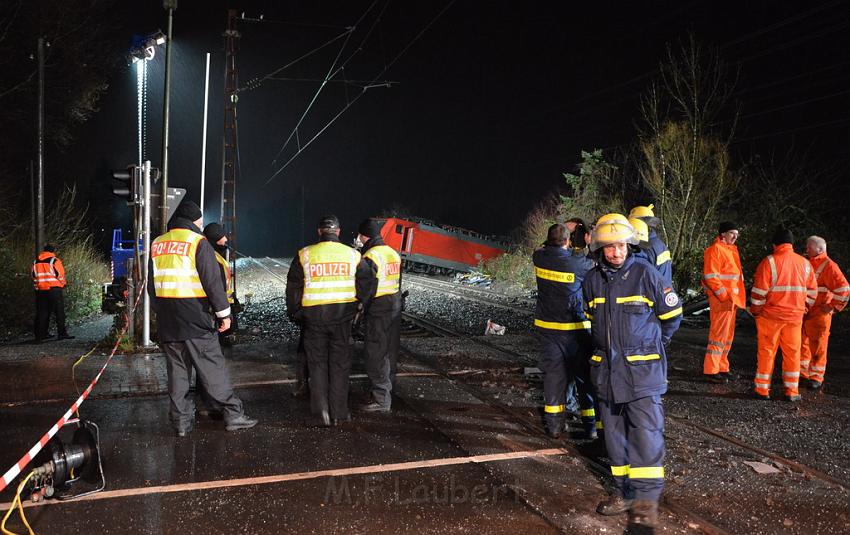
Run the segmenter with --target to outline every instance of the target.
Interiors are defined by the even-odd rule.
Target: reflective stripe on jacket
[[[827,306],[832,307],[833,311],[838,312],[845,308],[850,297],[850,285],[838,265],[823,252],[809,259],[815,272],[818,289],[817,296],[814,305],[810,308],[809,317],[828,313],[820,307]]]
[[[378,280],[377,289],[374,297],[380,297],[397,293],[400,291],[400,279],[401,259],[398,253],[391,247],[387,245],[378,245],[368,249],[363,256],[372,261],[377,269],[376,276]]]
[[[752,314],[776,321],[789,322],[802,322],[803,316],[814,303],[817,296],[817,282],[811,265],[808,260],[794,252],[791,244],[774,245],[774,253],[768,256],[760,262],[755,272],[753,286],[750,296]]]
[[[61,261],[53,252],[43,251],[33,263],[31,272],[34,289],[42,291],[54,288],[64,288],[66,284],[64,267]]]
[[[175,228],[155,239],[151,244],[151,255],[153,266],[153,285],[156,297],[167,298],[202,298],[206,296],[196,265],[196,253],[198,244],[201,240],[205,239],[203,235],[188,229],[180,228]]]
[[[661,273],[663,279],[667,285],[666,287],[672,287],[672,280],[673,274],[671,253],[665,243],[658,237],[657,233],[654,229],[650,229],[649,238],[649,243],[650,247],[646,252],[648,261]]]
[[[732,301],[735,306],[742,308],[746,306],[746,296],[741,263],[737,246],[725,243],[718,237],[715,242],[704,251],[703,283],[708,295],[717,299],[722,302]]]
[[[581,286],[588,272],[593,266],[593,262],[584,255],[575,254],[570,250],[555,246],[545,246],[533,253],[532,259],[535,271],[538,291],[534,320],[534,325],[538,328],[547,330],[564,331],[585,330],[591,327],[584,313]]]
[[[229,262],[219,253],[216,250],[215,255],[216,262],[221,266],[224,278],[224,285],[227,296],[228,303],[233,304],[235,301],[233,280]]]
[[[333,241],[324,241],[303,248],[298,252],[304,276],[304,288],[301,300],[301,306],[307,307],[330,304],[347,303],[356,301],[355,275],[361,257],[359,252],[341,243]]]
[[[590,361],[590,377],[597,390],[598,398],[617,403],[624,403],[648,396],[664,394],[667,388],[667,364],[665,347],[681,322],[682,308],[680,299],[651,265],[630,255],[618,271],[601,264],[589,272],[583,284],[583,295],[592,325],[592,334],[595,348]]]

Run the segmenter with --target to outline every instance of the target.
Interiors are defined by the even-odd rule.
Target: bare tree
[[[643,161],[639,167],[642,180],[655,199],[655,211],[662,221],[661,234],[667,243],[681,276],[676,277],[681,282],[692,282],[699,256],[706,244],[709,231],[716,223],[716,213],[738,184],[739,176],[730,169],[729,147],[735,127],[736,112],[731,112],[732,119],[722,119],[732,108],[732,93],[734,84],[729,82],[725,66],[717,51],[702,49],[692,37],[676,49],[668,46],[667,57],[660,67],[661,75],[642,98],[641,109],[643,124],[639,131],[639,145]]]

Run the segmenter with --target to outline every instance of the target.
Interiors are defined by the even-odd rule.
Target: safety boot
[[[633,501],[632,499],[627,499],[618,494],[613,494],[598,504],[596,510],[600,515],[611,516],[616,515],[628,511],[632,507]]]
[[[653,501],[643,500],[635,500],[632,504],[629,510],[628,524],[631,526],[644,526],[648,528],[656,528],[658,521],[657,503]]]
[[[823,384],[822,382],[813,380],[810,380],[808,386],[809,389],[815,391],[819,390],[822,388]]]
[[[750,397],[754,399],[765,401],[769,401],[770,399],[769,395],[763,395],[759,393],[754,390],[753,389],[750,393]]]
[[[236,418],[227,422],[226,427],[226,431],[234,431],[251,428],[257,424],[258,420],[249,417],[243,413],[243,414]]]
[[[798,395],[785,395],[785,400],[789,402],[797,402],[801,401],[801,396],[797,394]]]
[[[718,373],[719,374],[705,374],[706,381],[715,384],[724,384],[728,382],[727,378]]]

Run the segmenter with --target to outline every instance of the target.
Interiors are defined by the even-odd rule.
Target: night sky
[[[835,168],[846,167],[850,137],[850,91],[847,87],[850,58],[850,4],[841,2],[534,2],[457,0],[381,77],[398,85],[372,88],[267,186],[266,182],[279,166],[271,163],[317,89],[319,82],[269,81],[240,95],[238,106],[241,171],[238,185],[239,249],[249,254],[288,255],[312,237],[315,220],[323,213],[337,213],[347,239],[362,218],[392,209],[491,234],[508,234],[540,199],[563,184],[562,172],[574,170],[582,149],[621,147],[635,141],[639,99],[664,56],[666,44],[687,40],[690,31],[702,45],[717,46],[733,71],[739,69],[737,89],[741,118],[734,147],[736,160],[793,148]],[[226,25],[226,1],[181,1],[175,14],[169,185],[189,188],[189,198],[199,201],[203,95],[204,52],[212,52],[206,198],[209,220],[218,217],[223,113],[223,31]],[[240,84],[265,75],[336,36],[363,15],[372,1],[246,2],[233,6],[251,17],[328,26],[238,22],[242,35],[237,63]],[[98,115],[83,128],[68,165],[66,181],[78,181],[88,193],[102,228],[121,225],[126,208],[109,196],[109,169],[123,167],[136,159],[135,72],[128,67],[115,75]],[[392,2],[367,40],[344,69],[347,80],[372,80],[449,2]],[[303,143],[361,91],[358,86],[335,83],[326,86],[298,133]],[[147,157],[159,166],[164,52],[150,63]],[[126,48],[132,36],[166,28],[166,16],[159,2],[147,1],[144,12],[126,17]],[[342,40],[279,74],[293,78],[323,78],[339,50]],[[354,32],[341,58],[353,54],[386,3],[379,0]]]

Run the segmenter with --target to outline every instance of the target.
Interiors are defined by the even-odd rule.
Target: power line
[[[774,132],[767,134],[749,137],[747,138],[737,139],[731,142],[731,144],[738,144],[746,141],[750,141],[782,135],[785,135],[791,133],[838,124],[845,122],[850,121],[850,117],[845,117],[845,118],[822,122],[809,125],[797,128]]]
[[[337,41],[343,37],[350,35],[353,30],[347,30],[314,49],[306,53],[301,56],[266,75],[261,78],[254,78],[248,81],[245,86],[238,88],[236,92],[238,93],[244,91],[254,89],[260,86],[262,82],[273,78],[279,73],[318,52]]]
[[[244,11],[238,19],[239,20],[247,22],[260,23],[265,23],[298,27],[309,28],[347,29],[351,29],[350,27],[334,25],[286,21],[267,19],[262,15],[258,17],[245,17]]]
[[[737,119],[741,120],[763,115],[774,112],[797,107],[802,106],[807,104],[824,100],[847,94],[850,94],[850,89],[838,92],[813,98],[803,101],[797,102],[767,110],[748,114],[740,117]]]
[[[454,4],[456,0],[450,0],[444,8],[428,23],[423,28],[373,79],[371,84],[366,86],[327,123],[285,163],[267,179],[264,185],[268,184],[285,169],[311,144],[323,133],[347,110],[361,97],[365,94],[370,87],[391,67],[395,64],[398,60],[450,7]]]
[[[797,14],[791,17],[782,20],[740,37],[721,46],[721,50],[739,43],[770,32],[807,17],[811,15],[840,4],[842,0],[837,0],[830,3],[822,4],[811,9]]]

